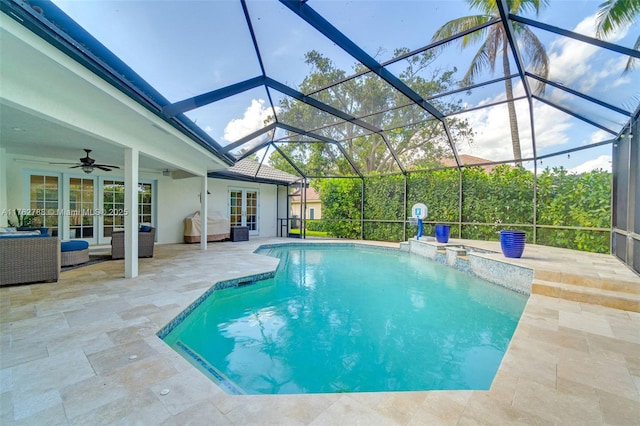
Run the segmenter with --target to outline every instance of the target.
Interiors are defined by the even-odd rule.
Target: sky
[[[260,75],[261,71],[239,1],[204,1],[56,0],[55,3],[172,102],[184,99]],[[413,49],[429,44],[435,30],[451,19],[477,13],[469,10],[466,2],[457,0],[431,1],[310,0],[308,4],[380,62],[391,58],[395,49],[401,47]],[[640,101],[640,66],[633,72],[622,74],[627,57],[561,36],[535,29],[535,34],[545,46],[550,60],[549,79],[632,112]],[[248,0],[248,7],[267,75],[296,89],[310,70],[304,62],[304,53],[314,48],[331,59],[336,66],[350,73],[356,61],[278,2]],[[258,88],[191,111],[186,114],[223,146],[262,127],[265,119],[273,113],[266,90]],[[561,112],[545,103],[537,101],[533,103],[537,155],[543,155],[611,139],[612,135]],[[512,159],[508,117],[505,104],[461,114],[472,125],[475,135],[472,145],[459,144],[459,152],[497,161]],[[525,12],[524,16],[590,36],[594,35],[595,15],[602,0],[549,1],[549,6],[537,15]],[[547,87],[544,98],[578,111],[617,132],[628,118],[591,104],[558,89]],[[541,167],[561,165],[575,172],[596,168],[611,170],[611,145],[543,160]],[[461,79],[478,47],[464,49],[452,44],[441,51],[437,64],[444,69],[458,68],[457,76]],[[470,107],[489,104],[504,99],[504,90],[501,82],[460,96],[464,104]],[[524,156],[533,155],[528,102],[516,102]],[[630,48],[640,33],[640,22],[615,34],[608,40]],[[501,63],[494,74],[486,72],[478,76],[478,82],[500,77]],[[272,100],[276,106],[285,96],[271,89]],[[515,91],[523,94],[522,82],[517,79]],[[387,68],[393,71],[405,65],[399,64]]]

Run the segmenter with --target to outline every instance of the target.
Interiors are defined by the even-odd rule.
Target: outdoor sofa
[[[15,234],[0,234],[0,285],[6,285],[39,282],[55,282],[59,279],[61,264],[60,240],[56,237],[52,237],[47,234],[37,234],[33,233],[30,235],[17,233]]]

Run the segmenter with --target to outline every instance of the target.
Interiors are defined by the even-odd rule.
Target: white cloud
[[[460,118],[468,120],[475,134],[473,143],[469,146],[460,146],[458,151],[493,161],[509,160],[513,159],[513,154],[507,104],[502,104],[460,115]],[[534,107],[534,113],[536,129],[536,146],[538,151],[543,148],[565,144],[569,139],[566,132],[570,129],[569,116],[560,113],[553,107],[537,102]],[[533,156],[529,115],[528,101],[519,101],[515,103],[519,130],[522,156],[525,158]],[[490,103],[505,97],[503,93],[493,99],[489,99],[481,103]]]
[[[233,119],[225,126],[224,133],[224,139],[231,142],[235,141],[265,126],[265,120],[272,115],[272,109],[268,106],[265,107],[265,101],[261,99],[253,99],[250,106],[246,109],[242,118]]]
[[[596,64],[593,58],[602,48],[567,37],[559,37],[551,43],[548,49],[549,62],[550,66],[549,75],[550,80],[561,82],[576,88],[583,92],[587,92],[600,82],[604,81],[610,75],[620,75],[627,58],[621,55],[621,59],[614,64]],[[596,20],[596,13],[585,18],[574,28],[574,32],[595,38]],[[606,40],[613,42],[620,40],[626,35],[628,29],[622,29],[610,35]],[[595,69],[593,65],[598,65]]]
[[[608,155],[600,155],[597,159],[589,160],[569,170],[571,173],[575,173],[579,174],[581,173],[590,172],[597,169],[600,169],[611,172],[611,165],[612,157]]]
[[[614,137],[612,134],[603,130],[597,130],[591,135],[590,140],[585,144],[589,144],[601,142],[613,139]]]

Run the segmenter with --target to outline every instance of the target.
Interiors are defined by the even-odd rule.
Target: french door
[[[229,214],[231,226],[247,226],[250,235],[259,235],[259,230],[258,224],[259,222],[258,209],[259,205],[258,198],[259,194],[257,190],[231,188],[229,191]]]
[[[64,238],[73,239],[81,239],[86,240],[92,244],[96,242],[97,231],[96,186],[96,181],[94,177],[68,177],[68,207],[66,218],[68,235]]]
[[[46,227],[51,235],[56,236],[63,240],[74,239],[86,240],[91,244],[105,244],[109,242],[113,231],[124,228],[125,217],[128,213],[124,208],[124,181],[100,176],[26,171],[24,198],[33,217],[32,224],[38,227]],[[155,226],[155,205],[156,183],[152,181],[144,181],[138,183],[138,223]]]

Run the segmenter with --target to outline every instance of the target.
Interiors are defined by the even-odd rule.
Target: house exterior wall
[[[155,219],[157,243],[163,244],[183,242],[184,230],[184,218],[200,209],[201,178],[197,177],[179,179],[175,179],[170,176],[163,176],[161,172],[150,172],[140,171],[140,181],[155,181]],[[40,174],[59,174],[71,172],[66,167],[46,164],[50,161],[60,160],[37,157],[18,156],[5,153],[0,159],[5,166],[0,173],[6,195],[6,202],[0,220],[0,226],[7,226],[8,213],[17,208],[24,209],[29,208],[28,177],[29,173]],[[276,237],[277,199],[277,186],[217,179],[209,179],[208,184],[209,189],[208,202],[209,211],[220,211],[225,217],[229,217],[228,194],[229,188],[255,189],[259,191],[259,236]],[[103,176],[109,179],[123,179],[123,173],[114,171],[105,174],[96,170],[90,176]],[[82,174],[70,170],[75,175]]]
[[[314,219],[322,219],[322,202],[319,200],[308,200],[307,203],[305,213],[305,218],[308,219],[310,218],[310,212],[309,212],[311,208],[315,209],[314,214]],[[300,216],[300,202],[292,201],[291,204],[291,215],[298,217]]]
[[[278,205],[276,185],[262,184],[221,179],[209,179],[209,190],[211,193],[208,197],[208,205],[210,211],[221,211],[225,217],[229,217],[229,198],[228,194],[230,188],[258,190],[259,194],[258,203],[259,201],[258,210],[259,214],[258,231],[259,236],[274,237],[276,236],[277,213]]]

